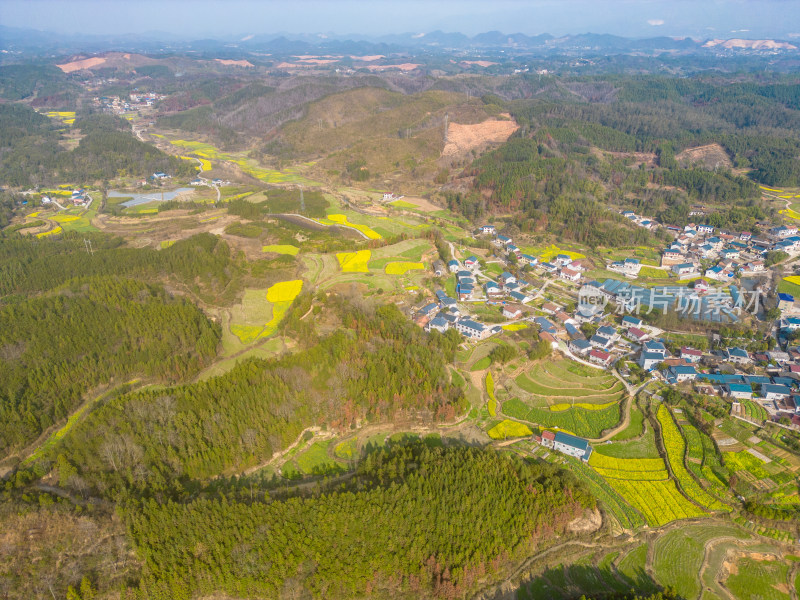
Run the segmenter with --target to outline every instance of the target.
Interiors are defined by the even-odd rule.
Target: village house
[[[501,273],[500,278],[503,284],[506,285],[513,283],[516,283],[516,277],[512,274],[506,271],[505,271]]]
[[[568,267],[563,267],[559,273],[559,277],[566,280],[575,282],[579,281],[581,277],[581,273],[572,269]]]
[[[477,267],[479,263],[478,258],[474,256],[471,256],[464,260],[464,266],[468,268],[469,269],[473,269]]]
[[[583,339],[575,339],[570,341],[568,345],[568,349],[573,353],[580,356],[584,356],[585,355],[592,350],[592,345],[587,340]]]
[[[730,362],[737,364],[748,364],[752,362],[752,360],[747,352],[743,349],[738,347],[732,348],[727,348],[725,352],[725,359]]]
[[[494,225],[484,225],[479,228],[479,229],[482,234],[489,234],[493,235],[496,233],[496,229]]]
[[[425,331],[429,332],[432,330],[436,330],[442,333],[446,332],[448,330],[450,323],[445,319],[441,316],[437,316],[430,320],[425,326]]]
[[[638,365],[644,370],[648,372],[654,370],[657,366],[659,364],[665,360],[664,355],[654,352],[643,351],[640,355]]]
[[[752,398],[752,387],[747,384],[728,384],[723,387],[726,397],[738,399],[748,399]]]
[[[553,449],[565,454],[577,457],[584,461],[588,461],[592,452],[592,448],[585,439],[583,439],[560,431],[555,433],[553,441]]]
[[[630,327],[627,332],[630,337],[636,342],[641,343],[645,341],[649,336],[646,332],[636,327]]]
[[[519,259],[522,263],[527,264],[531,266],[535,266],[538,262],[538,258],[532,256],[527,254],[521,253]]]
[[[772,401],[785,399],[791,397],[791,389],[785,385],[765,384],[761,385],[760,393],[761,397]]]
[[[692,348],[683,346],[680,352],[680,357],[688,362],[692,363],[696,363],[700,361],[702,357],[702,351]]]
[[[668,368],[668,381],[679,383],[686,381],[691,381],[697,378],[698,375],[694,366],[673,366]]]
[[[467,338],[480,340],[483,339],[489,335],[490,331],[485,325],[476,322],[470,319],[462,319],[455,323],[456,330]]]
[[[457,259],[451,259],[448,263],[448,269],[451,273],[455,273],[459,271],[460,269],[460,265]]]
[[[497,235],[496,240],[497,245],[505,246],[512,243],[512,239],[509,237],[502,235]]]
[[[635,327],[640,328],[642,325],[642,321],[640,318],[630,315],[626,315],[622,317],[621,322],[622,327]]]
[[[599,349],[595,348],[590,351],[588,355],[589,361],[598,364],[605,367],[609,366],[612,358],[609,353]]]
[[[522,307],[515,305],[510,305],[510,304],[503,307],[502,315],[508,319],[517,319],[521,317],[523,313]]]

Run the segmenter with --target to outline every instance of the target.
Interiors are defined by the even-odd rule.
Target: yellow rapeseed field
[[[403,262],[397,261],[387,263],[385,267],[385,273],[389,275],[403,275],[410,270],[420,270],[424,269],[424,264],[420,262]]]
[[[331,214],[327,216],[330,221],[356,229],[361,232],[370,239],[382,239],[382,236],[367,226],[350,222],[349,221],[346,215],[340,214]]]
[[[280,282],[275,284],[267,290],[267,300],[274,303],[285,302],[291,303],[302,290],[303,282],[302,280],[292,280],[290,281]]]
[[[368,265],[371,255],[371,250],[360,250],[356,252],[345,252],[336,254],[337,259],[343,272],[368,272]]]

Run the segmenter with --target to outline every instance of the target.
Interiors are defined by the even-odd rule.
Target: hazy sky
[[[142,33],[150,31],[173,32],[181,36],[205,37],[283,32],[298,33],[375,34],[442,31],[459,31],[469,35],[492,30],[530,34],[607,33],[636,37],[660,35],[701,37],[800,38],[800,0],[401,0],[158,0],[0,0],[0,24],[7,26],[98,34]]]

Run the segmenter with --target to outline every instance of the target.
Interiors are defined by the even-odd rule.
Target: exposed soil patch
[[[506,141],[519,127],[511,117],[506,120],[490,119],[478,124],[464,125],[456,123],[449,124],[447,132],[447,142],[441,156],[454,156],[468,152],[487,143],[498,143]]]
[[[733,166],[729,156],[723,147],[715,143],[705,145],[687,149],[676,155],[676,161],[683,163],[701,164],[705,169],[712,169],[720,167],[729,168]]]
[[[55,65],[66,73],[87,69],[100,65],[106,62],[106,58],[102,57],[92,57],[63,64]]]
[[[224,65],[229,66],[254,67],[253,64],[246,60],[238,60],[222,59],[216,58],[218,59],[213,59],[217,62]]]

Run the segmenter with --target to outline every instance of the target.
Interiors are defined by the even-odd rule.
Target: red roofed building
[[[638,341],[641,342],[648,338],[648,334],[640,329],[635,327],[631,327],[628,331],[629,334]]]
[[[548,447],[552,448],[554,445],[555,437],[555,433],[552,431],[544,431],[542,434],[542,445]]]
[[[700,361],[703,355],[702,351],[688,347],[681,347],[680,357],[688,362],[695,363]]]
[[[610,364],[611,359],[611,355],[604,351],[598,349],[594,349],[589,352],[589,361],[606,366]]]

